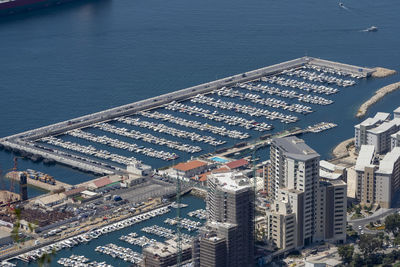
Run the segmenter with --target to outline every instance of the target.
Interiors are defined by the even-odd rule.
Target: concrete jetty
[[[84,157],[80,155],[55,149],[49,149],[35,142],[37,140],[44,137],[59,135],[75,129],[78,129],[90,126],[96,123],[109,121],[122,116],[128,116],[143,111],[166,105],[172,101],[177,102],[187,100],[199,94],[206,94],[220,88],[232,86],[236,84],[255,80],[273,75],[278,74],[285,70],[298,68],[308,65],[317,66],[323,68],[329,68],[347,74],[356,75],[360,77],[369,77],[375,71],[374,69],[355,66],[309,57],[304,57],[292,60],[270,66],[239,74],[180,90],[143,100],[87,115],[20,133],[0,139],[0,145],[8,149],[21,152],[40,157],[64,164],[83,170],[100,174],[125,173],[124,169],[115,165],[111,165]]]
[[[366,113],[369,107],[376,103],[380,100],[386,95],[390,93],[399,89],[400,89],[400,82],[396,82],[398,83],[394,83],[381,88],[375,92],[375,94],[368,100],[361,105],[356,115],[357,118],[363,117]]]
[[[55,185],[54,185],[43,182],[27,177],[28,186],[29,185],[46,190],[52,192],[64,189],[66,190],[72,187],[70,184],[65,183],[58,181],[57,180]],[[15,181],[19,181],[19,176],[20,172],[13,171],[6,174],[5,178],[11,179]]]

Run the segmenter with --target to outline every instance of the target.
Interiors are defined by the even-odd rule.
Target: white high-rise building
[[[220,267],[245,267],[254,265],[254,195],[253,186],[248,178],[240,172],[229,172],[212,173],[208,178],[208,186],[209,188],[206,201],[208,214],[207,222],[198,240],[198,244],[199,253],[194,252],[194,255],[199,255],[199,259],[194,261],[202,267],[216,266]]]
[[[302,210],[298,211],[302,213],[297,215],[298,221],[296,222],[300,236],[298,243],[303,245],[307,245],[313,242],[316,229],[316,216],[317,198],[319,186],[319,165],[320,155],[307,145],[303,140],[296,137],[288,137],[284,138],[277,138],[272,140],[270,152],[271,168],[271,182],[274,186],[273,199],[280,201],[282,192],[279,189],[295,190],[304,193],[304,201]]]
[[[271,182],[274,186],[272,194],[273,198],[270,210],[266,212],[267,232],[267,238],[281,249],[289,250],[295,248],[299,248],[317,241],[324,240],[337,243],[343,243],[346,239],[346,234],[347,186],[345,182],[341,180],[344,174],[342,169],[335,168],[332,164],[325,163],[322,172],[326,174],[324,179],[320,179],[320,155],[299,139],[295,137],[272,139],[270,152],[271,168]]]

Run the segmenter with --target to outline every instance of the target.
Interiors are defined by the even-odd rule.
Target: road
[[[374,234],[380,231],[378,230],[370,230],[365,227],[365,225],[369,224],[370,222],[374,222],[378,220],[382,220],[387,216],[389,215],[400,211],[400,208],[395,208],[391,209],[381,209],[376,212],[372,215],[368,217],[352,220],[348,220],[348,224],[352,225],[354,230],[359,232],[360,234],[361,230],[360,228],[359,230],[360,225],[364,233],[373,234]]]

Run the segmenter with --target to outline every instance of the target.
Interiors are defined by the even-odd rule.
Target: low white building
[[[60,204],[64,202],[65,199],[66,201],[66,195],[62,193],[57,193],[59,194],[54,194],[46,195],[35,200],[35,204],[37,204],[44,207],[52,207]]]
[[[149,165],[144,164],[139,162],[135,162],[134,164],[131,164],[127,166],[127,172],[135,175],[142,176],[146,176],[152,173],[152,167]]]

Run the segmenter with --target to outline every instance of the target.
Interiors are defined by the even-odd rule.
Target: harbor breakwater
[[[369,107],[381,100],[383,97],[399,89],[400,89],[400,82],[396,82],[396,83],[391,84],[381,88],[375,92],[375,94],[368,100],[361,105],[357,112],[356,117],[359,118],[363,117],[366,113],[368,111]]]

